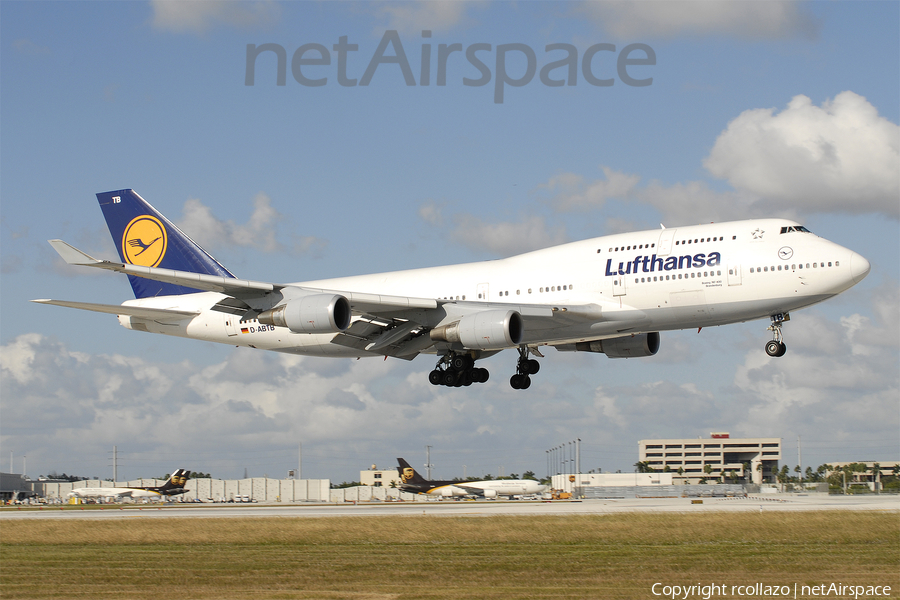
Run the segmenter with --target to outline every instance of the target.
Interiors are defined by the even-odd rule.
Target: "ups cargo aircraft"
[[[418,493],[448,497],[480,496],[486,498],[495,498],[499,496],[517,496],[535,494],[546,491],[548,486],[542,485],[537,481],[528,479],[518,480],[450,481],[427,480],[415,471],[404,458],[398,458],[398,473],[401,479],[400,488],[404,492]]]
[[[74,488],[67,496],[82,498],[116,498],[120,497],[139,498],[158,498],[182,494],[186,492],[185,486],[190,476],[191,471],[183,469],[177,469],[162,486],[136,487],[92,487]]]
[[[295,283],[271,283],[238,279],[131,189],[96,194],[119,253],[120,262],[96,259],[58,239],[49,242],[67,263],[127,273],[136,298],[117,305],[42,299],[37,302],[118,315],[119,323],[129,329],[303,355],[334,357],[384,356],[411,360],[422,352],[439,357],[428,378],[432,384],[457,387],[486,382],[490,373],[475,362],[509,348],[519,355],[510,383],[514,389],[528,389],[547,345],[561,351],[601,352],[611,358],[647,357],[658,353],[661,331],[700,328],[768,318],[772,338],[764,347],[770,357],[784,356],[786,348],[781,328],[791,312],[827,300],[863,280],[871,266],[863,256],[818,236],[796,222],[784,219],[756,219],[617,234],[556,246],[500,260]]]

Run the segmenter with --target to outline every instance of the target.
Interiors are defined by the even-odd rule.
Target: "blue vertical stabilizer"
[[[234,278],[232,274],[171,222],[131,189],[97,193],[97,197],[122,263]],[[130,276],[128,276],[136,298],[196,293],[202,290]]]

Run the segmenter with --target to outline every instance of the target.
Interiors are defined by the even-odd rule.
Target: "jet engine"
[[[485,489],[484,492],[484,496],[486,499],[490,499],[497,498],[498,494],[496,490],[492,489]]]
[[[501,349],[519,345],[523,337],[524,329],[522,317],[516,310],[488,310],[465,316],[458,321],[431,329],[430,336],[432,340],[453,343],[461,343],[465,348],[476,349]]]
[[[315,294],[289,299],[283,304],[261,313],[258,318],[259,322],[263,324],[286,327],[295,333],[338,333],[348,328],[351,320],[351,309],[349,301],[344,296],[328,294]]]
[[[575,350],[601,353],[605,353],[608,357],[613,358],[645,357],[655,355],[658,351],[660,344],[660,337],[658,331],[649,333],[632,335],[622,337],[586,342],[575,343]]]

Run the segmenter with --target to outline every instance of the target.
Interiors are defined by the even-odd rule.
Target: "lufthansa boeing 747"
[[[129,277],[136,299],[115,305],[43,299],[39,302],[117,315],[121,325],[129,329],[303,355],[335,357],[385,356],[410,360],[422,353],[437,355],[437,364],[429,375],[430,383],[455,387],[487,382],[489,373],[475,362],[509,348],[519,355],[510,383],[514,389],[528,389],[548,345],[560,350],[602,353],[612,358],[645,357],[658,353],[661,331],[700,328],[761,319],[768,319],[772,338],[764,347],[770,357],[785,355],[782,326],[792,312],[822,302],[852,287],[867,275],[871,265],[862,255],[818,236],[792,220],[773,218],[717,223],[616,234],[547,248],[500,260],[295,283],[272,283],[238,279],[131,189],[96,194],[119,253],[119,261],[98,260],[58,239],[49,242],[67,263],[121,272]]]

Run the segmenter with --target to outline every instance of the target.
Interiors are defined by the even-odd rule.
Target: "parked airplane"
[[[405,492],[431,494],[446,497],[481,496],[488,498],[495,498],[499,496],[513,496],[535,494],[545,491],[547,487],[534,480],[503,480],[463,481],[442,481],[426,480],[414,470],[404,458],[398,458],[398,471],[401,480],[400,489]]]
[[[185,486],[191,472],[183,469],[177,469],[162,486],[136,487],[86,487],[73,489],[67,496],[83,498],[116,498],[120,497],[141,498],[154,498],[165,497],[182,494],[186,492]]]
[[[518,351],[516,373],[509,379],[512,388],[527,389],[539,368],[544,345],[560,350],[603,353],[612,358],[645,357],[658,353],[661,331],[700,328],[768,318],[773,339],[766,344],[766,352],[774,358],[785,354],[782,327],[791,312],[831,298],[858,283],[868,274],[871,265],[863,256],[813,234],[798,223],[784,219],[758,219],[616,234],[539,250],[501,260],[287,284],[239,280],[131,189],[96,194],[122,262],[96,259],[58,239],[49,242],[68,264],[94,267],[128,274],[136,298],[119,306],[44,299],[39,302],[118,315],[120,324],[130,329],[296,354],[338,357],[388,356],[410,360],[420,353],[436,354],[439,360],[429,375],[430,383],[456,387],[485,382],[490,374],[474,362],[510,348]]]

